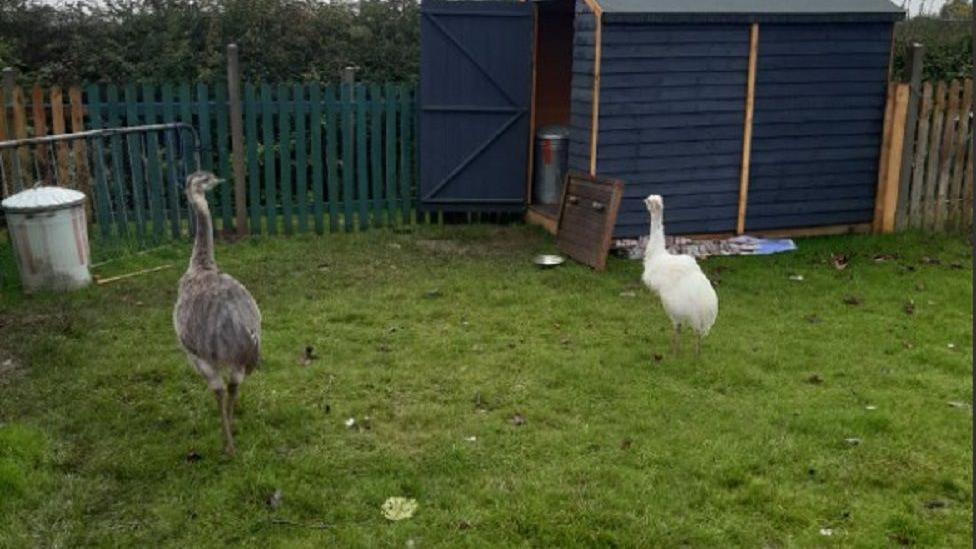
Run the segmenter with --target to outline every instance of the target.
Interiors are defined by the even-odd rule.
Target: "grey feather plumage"
[[[258,363],[260,355],[261,316],[255,301],[246,288],[229,275],[217,271],[206,270],[195,272],[188,271],[181,279],[179,295],[174,312],[174,323],[179,340],[187,351],[211,363],[245,367],[249,373]]]

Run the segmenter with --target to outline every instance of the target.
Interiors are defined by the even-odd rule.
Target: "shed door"
[[[531,2],[424,0],[421,7],[421,66],[419,150],[421,203],[424,208],[461,211],[518,209],[525,206],[526,190],[533,18]]]

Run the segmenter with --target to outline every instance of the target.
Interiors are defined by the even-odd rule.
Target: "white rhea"
[[[644,201],[650,215],[650,234],[644,257],[643,283],[660,297],[661,303],[673,325],[672,349],[676,354],[679,348],[680,328],[688,325],[696,334],[696,357],[700,354],[702,338],[708,334],[716,319],[718,312],[718,299],[713,287],[698,265],[695,259],[688,255],[674,255],[666,250],[663,222],[663,198],[658,195],[650,195]]]
[[[220,271],[215,263],[212,222],[205,193],[223,181],[208,172],[195,172],[187,177],[186,195],[195,217],[196,233],[193,251],[187,271],[180,280],[178,295],[173,314],[174,328],[192,366],[205,379],[216,398],[220,409],[226,452],[232,455],[235,450],[233,436],[233,413],[240,383],[257,365],[260,357],[261,317],[257,304],[246,288],[232,277]],[[222,365],[228,369],[228,382],[226,388],[219,369]]]

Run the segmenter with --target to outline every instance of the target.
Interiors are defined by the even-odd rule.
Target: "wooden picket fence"
[[[912,155],[912,167],[909,180],[901,182],[901,187],[907,193],[899,216],[903,227],[939,231],[964,229],[971,226],[973,203],[973,159],[972,151],[973,129],[973,81],[969,79],[962,81],[923,83],[913,143],[904,150]]]
[[[33,88],[28,94],[17,86],[1,97],[0,141],[95,129],[180,121],[193,127],[199,135],[199,144],[177,131],[32,146],[0,155],[3,197],[39,181],[76,188],[90,195],[96,232],[104,237],[134,237],[155,242],[167,236],[178,237],[193,232],[185,198],[177,182],[199,166],[229,180],[214,191],[210,201],[218,232],[235,232],[235,207],[228,87],[226,83],[97,85],[69,88],[67,99],[60,88]],[[340,231],[416,221],[415,98],[411,86],[392,84],[247,84],[243,85],[242,106],[247,226],[252,234]]]
[[[911,84],[892,84],[889,90],[879,173],[874,229],[878,232],[912,229],[937,232],[966,230],[972,227],[974,186],[973,175],[973,80],[954,80],[950,82],[921,82],[919,78]]]

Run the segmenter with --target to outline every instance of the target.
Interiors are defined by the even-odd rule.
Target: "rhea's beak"
[[[212,181],[205,189],[210,190],[221,184],[222,184],[227,180],[222,178],[218,178],[213,180]]]

